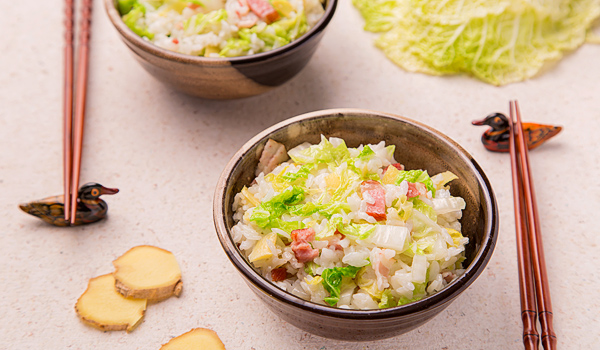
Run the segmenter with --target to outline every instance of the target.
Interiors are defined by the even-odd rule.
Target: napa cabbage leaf
[[[470,1],[458,0],[435,1],[431,0],[352,0],[355,6],[365,19],[365,30],[382,33],[376,40],[376,44],[395,63],[409,71],[435,75],[467,73],[493,85],[502,85],[527,79],[538,73],[545,62],[561,58],[564,52],[575,49],[586,41],[586,36],[595,19],[600,16],[600,0],[474,0]]]

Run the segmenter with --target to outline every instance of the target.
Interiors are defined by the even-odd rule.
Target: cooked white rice
[[[303,144],[287,152],[293,159],[280,164],[268,174],[260,173],[253,184],[236,195],[233,206],[235,225],[231,231],[232,238],[257,271],[269,280],[273,279],[272,273],[276,268],[279,275],[285,269],[284,277],[274,283],[280,288],[303,299],[317,303],[352,309],[372,309],[390,307],[415,301],[439,291],[464,272],[461,264],[468,238],[462,236],[459,220],[466,203],[462,198],[452,196],[446,183],[457,177],[447,172],[430,177],[423,171],[404,172],[396,169],[394,156],[395,148],[382,142],[348,149],[342,139],[323,137],[319,145]],[[310,243],[310,247],[318,251],[318,255],[305,263],[299,262],[291,236],[294,228],[312,228],[316,236]],[[362,195],[361,184],[366,180],[378,181],[385,192],[385,219],[377,219],[368,212],[377,201],[372,192],[366,191]],[[291,190],[302,194],[277,212],[271,204]],[[347,271],[338,288],[339,296],[333,295],[328,284],[332,271]],[[307,204],[330,208],[302,215],[299,211],[308,210]],[[410,176],[424,182],[422,186],[408,181]],[[360,228],[363,235],[359,237],[351,228]],[[415,186],[427,189],[415,195]]]
[[[119,4],[125,3],[121,11],[124,21],[132,30],[145,39],[164,49],[190,55],[212,57],[228,57],[250,55],[275,49],[299,38],[317,23],[325,11],[321,0],[273,0],[270,6],[277,11],[279,17],[275,22],[268,23],[254,12],[245,0],[119,0]]]

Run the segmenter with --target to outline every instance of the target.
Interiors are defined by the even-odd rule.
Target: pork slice
[[[266,0],[247,0],[248,5],[252,11],[262,19],[269,24],[279,19],[279,15],[270,3]]]
[[[416,197],[420,195],[424,195],[427,194],[427,189],[425,185],[425,184],[418,182],[419,183],[414,183],[408,182],[408,188],[407,197],[409,198]]]
[[[386,218],[385,191],[385,189],[379,182],[371,180],[361,182],[360,189],[364,199],[367,195],[372,201],[367,203],[366,213],[378,221],[385,220]]]
[[[261,173],[268,174],[280,164],[288,159],[287,151],[284,145],[273,140],[269,139],[265,145],[258,163],[256,171],[256,177]]]
[[[271,279],[276,282],[285,280],[287,276],[287,272],[286,268],[282,267],[281,268],[277,268],[272,270],[271,273]]]
[[[294,241],[291,245],[292,250],[294,253],[298,262],[303,263],[310,261],[317,257],[319,254],[319,250],[315,249],[307,242],[298,242]]]
[[[309,242],[313,240],[314,240],[315,235],[315,231],[311,228],[307,228],[305,229],[301,229],[293,230],[291,233],[291,237],[294,242]]]

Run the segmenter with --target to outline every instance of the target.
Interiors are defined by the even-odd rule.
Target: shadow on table
[[[185,95],[175,91],[171,92],[170,104],[182,106],[188,113],[178,116],[183,122],[182,127],[191,127],[195,124],[204,127],[210,127],[209,131],[220,131],[225,134],[229,133],[242,137],[245,141],[264,129],[272,125],[291,117],[308,112],[333,107],[328,104],[330,90],[327,85],[326,75],[319,71],[319,67],[309,65],[297,76],[289,82],[262,95],[238,100],[207,100]],[[224,141],[232,141],[229,137]],[[175,127],[178,122],[173,122]]]

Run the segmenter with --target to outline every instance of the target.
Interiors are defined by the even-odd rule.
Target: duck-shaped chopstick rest
[[[88,183],[80,187],[78,193],[77,210],[75,223],[71,225],[64,217],[64,196],[54,196],[45,198],[37,201],[21,204],[19,206],[23,211],[37,217],[50,224],[57,226],[77,226],[92,223],[102,219],[107,215],[108,206],[106,202],[98,197],[102,195],[110,195],[118,193],[118,189],[107,188],[97,183]]]
[[[482,142],[487,150],[495,152],[509,152],[509,120],[504,114],[498,113],[492,113],[483,120],[471,122],[474,125],[487,125],[491,127],[482,136]],[[523,128],[527,144],[529,150],[536,148],[549,139],[556,135],[562,130],[562,126],[558,126],[530,123],[523,123]]]

